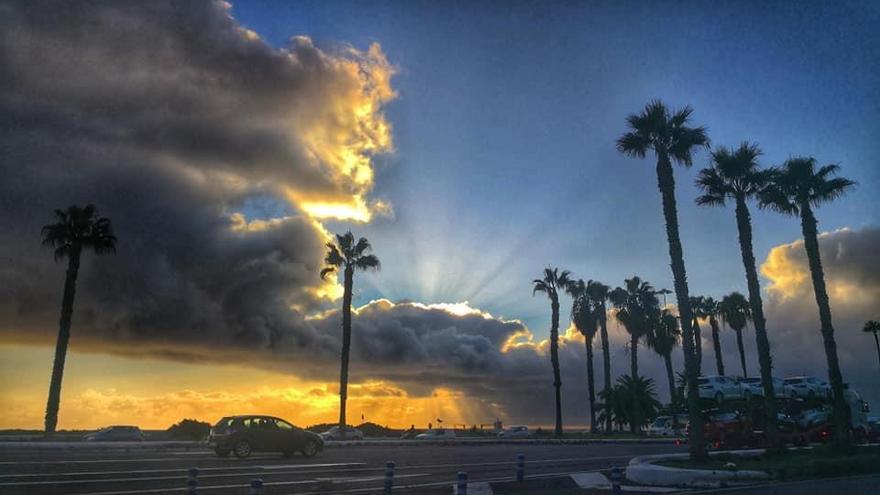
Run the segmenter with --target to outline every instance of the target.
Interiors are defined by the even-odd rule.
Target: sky
[[[329,235],[348,230],[370,239],[383,269],[356,275],[353,382],[360,390],[351,411],[398,427],[442,416],[470,424],[504,420],[546,425],[553,418],[547,344],[550,304],[529,286],[549,264],[613,286],[636,274],[662,288],[672,286],[653,160],[624,157],[613,146],[629,116],[654,98],[694,109],[693,122],[707,127],[713,146],[758,142],[765,167],[802,154],[838,164],[858,188],[817,212],[845,378],[880,406],[875,354],[859,328],[880,306],[880,209],[878,205],[880,141],[880,9],[872,2],[676,2],[550,2],[196,2],[181,8],[161,2],[52,7],[35,2],[3,2],[0,98],[0,224],[8,240],[0,248],[0,410],[0,427],[40,427],[50,367],[64,267],[39,247],[39,230],[55,208],[91,201],[114,222],[120,242],[117,256],[84,259],[60,419],[61,428],[88,428],[141,416],[148,427],[164,427],[186,416],[212,421],[231,412],[271,412],[303,425],[334,419],[341,286],[317,277]],[[777,372],[826,375],[797,220],[752,207],[754,233]],[[676,168],[681,231],[691,293],[716,297],[745,288],[732,209],[695,207],[694,175],[708,163],[702,150],[691,169]],[[563,348],[565,411],[572,424],[584,424],[583,342],[569,330]],[[639,358],[663,398],[666,387],[661,358],[642,347]],[[625,332],[612,322],[614,376],[626,370]],[[727,367],[737,363],[732,331],[723,332]],[[752,331],[746,332],[751,373],[758,373]]]

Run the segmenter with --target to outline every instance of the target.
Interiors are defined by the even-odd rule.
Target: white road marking
[[[187,490],[186,486],[181,488],[167,488],[140,490],[114,491],[106,492],[95,492],[80,494],[81,495],[130,495],[154,493],[159,493],[182,492]],[[239,488],[246,488],[250,486],[249,484],[230,484],[228,485],[201,485],[197,488],[199,492],[222,489]],[[319,481],[313,480],[282,481],[276,482],[264,482],[262,486],[285,486],[317,483]],[[374,478],[363,478],[359,479],[355,478],[346,480],[339,480],[340,483],[348,483],[379,480],[385,477],[376,477]],[[429,472],[414,474],[395,476],[395,479],[400,478],[426,476],[430,476]],[[377,489],[373,488],[369,491],[374,491]],[[321,492],[315,493],[326,493],[326,490]]]
[[[185,476],[187,468],[176,468],[172,469],[121,470],[109,471],[88,471],[57,473],[39,473],[17,474],[0,474],[0,478],[48,477],[77,476],[88,476],[122,474],[144,474],[167,473],[183,473]],[[367,463],[361,463],[339,463],[305,464],[261,465],[210,467],[199,468],[200,473],[207,471],[237,470],[260,469],[266,470],[283,469],[299,469],[333,467],[358,466],[363,466]]]

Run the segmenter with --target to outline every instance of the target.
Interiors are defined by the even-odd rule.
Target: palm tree
[[[825,283],[818,242],[817,221],[813,213],[813,208],[837,199],[855,186],[855,182],[842,177],[834,177],[840,168],[833,163],[816,169],[816,162],[814,158],[797,157],[787,160],[782,167],[771,171],[769,183],[759,194],[760,205],[788,215],[800,216],[805,249],[808,259],[817,305],[819,310],[821,331],[825,349],[829,378],[833,394],[833,409],[835,421],[835,441],[840,447],[849,445],[849,428],[846,421],[847,409],[843,394],[843,382],[838,359],[830,306]]]
[[[751,218],[747,203],[749,199],[754,198],[767,184],[769,173],[759,168],[758,158],[762,153],[757,145],[744,142],[735,150],[724,147],[719,147],[711,153],[711,166],[700,171],[696,183],[703,193],[696,200],[697,204],[703,206],[724,206],[729,199],[735,202],[735,213],[742,261],[745,271],[752,317],[754,324],[762,384],[764,393],[765,417],[768,434],[768,442],[774,450],[780,446],[777,431],[777,419],[775,394],[772,382],[772,359],[764,314],[760,287],[753,248]]]
[[[868,333],[873,333],[878,354],[878,360],[880,360],[880,338],[878,338],[878,333],[880,333],[880,322],[873,320],[869,320],[871,321],[866,322],[863,328],[863,332]]]
[[[677,403],[675,378],[672,365],[671,356],[673,349],[678,342],[681,334],[677,318],[667,310],[663,309],[652,321],[652,326],[646,337],[646,344],[658,354],[664,358],[670,395],[670,404]]]
[[[747,369],[742,338],[742,331],[752,319],[751,307],[745,297],[740,292],[733,292],[724,296],[720,304],[720,313],[722,321],[736,332],[737,342],[742,369],[743,377],[748,377]]]
[[[603,364],[604,390],[610,390],[612,386],[611,383],[611,368],[610,345],[607,328],[607,313],[606,302],[608,299],[610,287],[598,281],[588,280],[586,286],[586,292],[590,300],[591,305],[598,321],[603,357]],[[610,432],[612,428],[610,417],[605,422],[605,427],[606,431]]]
[[[340,397],[339,428],[342,436],[346,436],[346,407],[350,349],[351,343],[351,308],[353,289],[353,278],[355,270],[379,270],[381,261],[374,255],[369,253],[372,248],[368,240],[362,236],[356,243],[351,230],[344,234],[336,236],[336,242],[330,242],[326,244],[328,250],[324,260],[325,266],[320,273],[321,278],[325,279],[328,274],[337,272],[341,269],[343,273],[344,292],[343,297],[342,346],[340,380]]]
[[[615,315],[617,319],[624,327],[630,335],[631,376],[638,377],[638,341],[647,334],[651,327],[651,318],[658,309],[659,303],[654,289],[649,282],[643,281],[637,275],[629,279],[625,279],[625,286],[616,288],[609,294],[609,298],[616,309]]]
[[[698,320],[707,318],[708,316],[705,312],[705,298],[702,296],[691,296],[689,299],[689,303],[692,313],[693,320],[692,321],[694,336],[694,345],[696,364],[698,372],[702,373],[702,341],[701,328]]]
[[[699,403],[697,379],[699,373],[694,359],[692,317],[689,305],[689,294],[683,253],[679,232],[672,160],[687,167],[693,163],[692,155],[694,148],[708,146],[709,140],[704,127],[687,127],[693,110],[689,106],[671,114],[664,104],[657,99],[645,106],[641,114],[631,115],[626,119],[630,130],[617,140],[617,149],[626,155],[644,158],[649,151],[653,150],[657,160],[656,170],[659,189],[661,193],[674,286],[682,325],[684,358],[687,378],[687,394],[690,426],[689,433],[689,448],[692,459],[703,459],[706,453],[703,437],[702,418]]]
[[[619,395],[620,390],[616,387],[611,387],[601,390],[598,395],[602,402],[598,407],[598,420],[608,425],[615,424],[618,430],[622,430],[622,426],[626,423],[627,409],[627,405],[623,397]],[[606,427],[608,432],[612,431],[612,427]]]
[[[723,376],[725,374],[721,347],[719,323],[717,318],[720,310],[720,303],[709,297],[704,297],[704,301],[703,313],[708,315],[709,323],[712,330],[713,345],[716,363],[716,370],[718,375]]]
[[[55,210],[56,223],[45,225],[42,229],[42,241],[43,245],[54,249],[55,260],[68,259],[57,342],[45,416],[45,433],[49,435],[54,434],[57,424],[62,381],[70,333],[77,279],[82,251],[90,249],[97,255],[108,253],[115,253],[116,238],[113,234],[112,225],[109,219],[99,216],[95,206],[90,204],[82,208],[74,205],[62,210]]]
[[[625,280],[625,288],[619,287],[613,290],[609,295],[609,299],[616,308],[615,316],[624,327],[630,335],[631,376],[638,379],[638,341],[647,335],[651,328],[653,315],[659,311],[659,303],[654,289],[648,282],[642,281],[639,277],[635,276]],[[638,417],[636,421],[630,421],[631,430],[634,434],[639,423]]]
[[[615,399],[621,407],[616,413],[619,417],[618,422],[629,423],[631,432],[640,432],[656,415],[661,405],[657,399],[653,380],[645,377],[632,377],[628,375],[619,376],[615,389]]]
[[[561,384],[561,380],[558,353],[559,300],[558,295],[559,290],[567,291],[571,289],[572,282],[569,271],[565,270],[560,273],[558,269],[549,267],[544,269],[544,278],[533,280],[533,295],[538,292],[546,293],[551,302],[551,314],[552,312],[550,339],[550,354],[554,377],[555,399],[555,427],[554,434],[558,437],[562,437]]]
[[[588,399],[590,411],[590,429],[594,434],[597,430],[595,403],[595,390],[593,356],[593,340],[597,331],[597,321],[596,314],[593,310],[587,290],[587,285],[582,279],[571,285],[570,292],[573,298],[571,313],[571,319],[575,327],[584,337],[585,341],[588,390]]]

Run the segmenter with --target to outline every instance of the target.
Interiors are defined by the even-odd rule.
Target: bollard
[[[467,473],[460,471],[457,475],[456,495],[467,495],[467,485],[468,487],[467,478]]]
[[[521,482],[524,480],[525,458],[524,454],[517,454],[516,471],[516,481]]]
[[[198,480],[197,480],[199,469],[194,467],[188,470],[187,485],[187,495],[196,495],[197,491]]]
[[[384,483],[384,488],[383,495],[391,495],[393,487],[393,482],[395,463],[392,461],[388,461],[386,464]]]
[[[263,484],[263,480],[258,478],[256,479],[251,480],[250,484],[251,488],[251,495],[260,495]]]
[[[621,485],[622,477],[623,479],[622,470],[618,467],[613,467],[610,474],[610,478],[612,490],[612,495],[622,495]]]

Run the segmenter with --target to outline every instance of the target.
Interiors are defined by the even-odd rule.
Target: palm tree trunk
[[[46,436],[54,434],[57,425],[62,381],[70,335],[71,322],[76,289],[76,283],[80,264],[81,246],[74,244],[69,255],[68,266],[65,281],[58,335],[51,377],[44,424]]]
[[[342,325],[343,335],[340,380],[340,401],[339,422],[340,434],[345,438],[346,432],[346,408],[349,362],[351,338],[351,309],[353,286],[353,267],[347,265],[344,271],[343,323]]]
[[[771,450],[780,450],[781,444],[777,429],[777,408],[775,394],[772,379],[772,359],[763,311],[763,307],[753,248],[750,214],[744,197],[738,196],[736,203],[736,218],[742,259],[746,274],[749,298],[755,332],[764,399],[765,421],[768,444]]]
[[[585,338],[588,387],[588,397],[590,412],[590,429],[591,433],[595,433],[597,429],[595,409],[595,395],[594,372],[594,361],[592,341],[593,339],[592,335]]]
[[[802,229],[817,305],[819,310],[821,330],[827,361],[829,378],[833,395],[833,412],[835,427],[835,443],[840,446],[850,445],[848,421],[849,416],[843,394],[843,382],[837,352],[829,300],[826,289],[817,236],[817,223],[809,204],[805,202],[800,205]]]
[[[692,313],[689,304],[689,295],[686,272],[679,233],[673,170],[668,156],[662,152],[658,154],[657,171],[658,187],[661,193],[671,266],[674,279],[674,285],[681,321],[683,336],[683,344],[690,428],[689,433],[689,448],[691,459],[702,460],[707,456],[703,439],[703,427],[698,395],[698,370],[696,366],[693,345]]]
[[[668,353],[663,356],[664,358],[668,382],[670,394],[670,404],[674,405],[676,402],[676,393],[674,375],[672,362],[670,353]]]
[[[551,340],[550,344],[551,362],[554,376],[555,400],[555,425],[554,436],[559,437],[563,436],[562,425],[561,398],[561,380],[558,353],[558,336],[559,314],[559,307],[558,296],[554,293],[551,297],[551,307],[552,311],[551,332],[550,336]]]
[[[701,328],[698,321],[698,318],[693,318],[693,326],[695,346],[694,345],[696,365],[698,371],[698,375],[702,373],[702,343]]]
[[[607,329],[607,316],[604,302],[599,309],[601,312],[599,319],[602,346],[603,360],[604,388],[607,394],[611,392],[611,374],[610,347]],[[605,430],[610,433],[612,429],[612,419],[611,415],[606,415]]]
[[[878,362],[880,362],[880,338],[878,338],[878,334],[875,330],[875,332],[873,332],[874,337],[878,355]]]
[[[743,376],[744,378],[748,377],[746,362],[743,343],[742,336],[742,329],[735,329],[736,334],[737,338],[737,343],[741,364]]]
[[[634,334],[631,337],[631,375],[635,379],[638,375],[638,336]]]
[[[717,319],[712,315],[709,320],[712,331],[713,344],[716,362],[716,370],[718,375],[723,376],[725,375],[721,346],[719,325]]]

